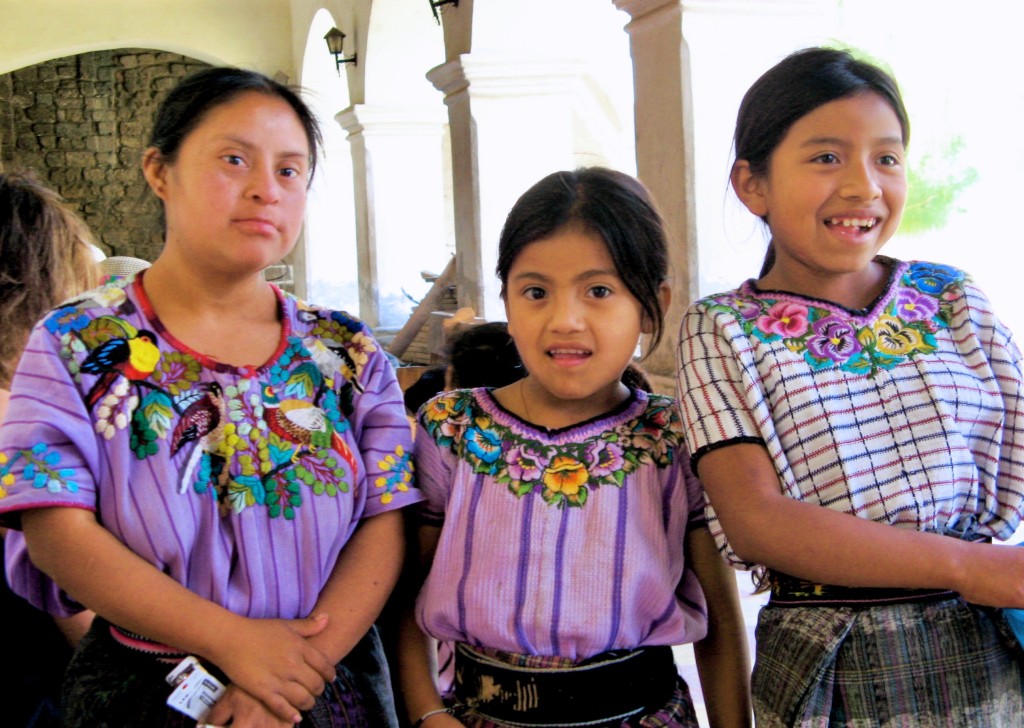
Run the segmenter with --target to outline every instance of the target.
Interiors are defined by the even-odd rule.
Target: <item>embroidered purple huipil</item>
[[[307,617],[349,537],[361,519],[422,500],[411,481],[410,432],[394,371],[366,327],[342,312],[311,307],[276,289],[283,329],[277,353],[260,368],[237,368],[221,364],[188,349],[166,332],[147,301],[140,278],[114,282],[54,311],[35,329],[14,378],[9,411],[0,433],[0,511],[6,524],[16,525],[19,510],[53,506],[93,509],[101,523],[134,552],[194,592],[246,617]],[[81,609],[28,562],[21,533],[9,533],[7,569],[12,588],[40,608],[62,615]],[[380,559],[402,559],[402,553],[381,553]]]
[[[829,302],[776,291],[761,291],[749,280],[737,290],[696,301],[684,318],[678,349],[680,403],[687,439],[695,461],[711,449],[734,442],[763,443],[777,469],[785,495],[874,521],[971,540],[1011,537],[1024,511],[1024,399],[1021,355],[1009,332],[997,319],[983,293],[958,269],[929,263],[897,261],[881,256],[877,259],[890,267],[889,283],[878,299],[865,311],[851,311]],[[723,553],[734,565],[744,566],[731,549],[712,506],[707,507],[708,524]]]
[[[502,409],[486,388],[442,394],[421,408],[416,443],[417,482],[427,499],[421,515],[425,523],[444,524],[433,565],[416,604],[417,619],[426,633],[442,641],[456,641],[523,654],[554,655],[580,660],[608,650],[693,642],[706,634],[706,606],[696,576],[685,566],[684,537],[688,528],[704,527],[699,483],[691,476],[673,399],[639,392],[613,413],[557,432],[538,429]]]

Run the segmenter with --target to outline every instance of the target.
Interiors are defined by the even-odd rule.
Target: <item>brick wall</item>
[[[137,49],[116,49],[60,58],[0,75],[0,168],[6,171],[30,170],[69,201],[86,220],[104,251],[111,255],[127,255],[153,261],[162,246],[162,227],[159,202],[149,191],[141,173],[140,162],[156,108],[163,95],[183,77],[208,65],[174,53]]]

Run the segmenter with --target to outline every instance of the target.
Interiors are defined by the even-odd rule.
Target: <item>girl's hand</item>
[[[997,607],[1024,608],[1024,549],[1001,545],[963,543],[963,558],[955,571],[956,582],[951,586],[967,601],[974,604]]]
[[[229,724],[233,728],[293,728],[294,722],[282,720],[268,709],[265,705],[251,695],[235,685],[230,685],[222,697],[205,717],[205,725],[216,726],[225,726]]]
[[[262,619],[243,620],[244,628],[226,635],[222,646],[208,658],[225,672],[233,683],[258,700],[280,720],[294,723],[301,719],[299,712],[310,709],[328,681],[335,677],[335,665],[305,639],[319,633],[327,626],[327,615],[318,615],[305,619],[294,620]]]

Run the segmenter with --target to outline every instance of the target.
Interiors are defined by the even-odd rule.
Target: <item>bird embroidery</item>
[[[224,404],[221,387],[214,381],[203,386],[203,393],[186,406],[171,436],[171,455],[175,454],[189,442],[198,441],[199,445],[193,449],[183,470],[178,492],[184,493],[193,481],[195,471],[205,454],[211,458],[211,473],[214,477],[213,485],[218,494],[222,494],[225,487],[228,472],[224,465],[222,456],[218,451],[218,446],[223,438],[223,428],[225,421]]]
[[[106,394],[118,377],[122,376],[132,382],[137,382],[147,379],[153,372],[160,358],[160,351],[156,344],[156,335],[145,329],[137,330],[129,324],[114,317],[101,317],[105,324],[112,326],[114,330],[122,334],[108,339],[92,350],[81,366],[81,371],[99,376],[86,397],[87,405],[91,408]]]
[[[354,478],[359,469],[351,450],[341,435],[335,429],[324,410],[304,400],[288,399],[280,401],[268,384],[263,389],[262,396],[265,409],[265,417],[268,427],[283,440],[292,444],[307,448],[311,446],[321,447],[328,446],[334,449],[349,465]],[[295,462],[301,453],[301,449],[297,449],[292,458]]]
[[[187,405],[172,435],[171,442],[171,455],[176,454],[186,443],[199,440],[205,450],[212,451],[210,444],[215,444],[220,440],[224,422],[222,389],[215,381],[203,386],[204,394]]]
[[[361,393],[365,390],[358,376],[359,368],[354,360],[344,345],[326,338],[320,339],[311,337],[303,341],[320,371],[326,378],[333,378],[336,373],[340,373],[352,386],[357,393]]]

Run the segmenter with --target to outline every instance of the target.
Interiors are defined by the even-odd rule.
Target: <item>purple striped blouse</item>
[[[248,618],[308,616],[340,553],[360,519],[422,500],[412,481],[410,430],[394,371],[367,328],[344,313],[311,307],[277,290],[284,331],[276,354],[263,367],[241,369],[218,363],[188,349],[163,328],[147,301],[140,279],[115,282],[53,312],[33,333],[13,381],[10,408],[0,432],[0,516],[17,528],[19,510],[53,506],[94,510],[102,524],[133,551],[198,594]],[[20,533],[9,533],[6,568],[13,588],[39,607],[60,615],[81,609],[29,563]],[[380,554],[381,559],[402,559],[402,553]]]
[[[699,485],[690,475],[673,399],[639,392],[614,413],[556,432],[536,428],[502,409],[485,388],[440,395],[421,408],[416,445],[417,482],[426,496],[423,521],[443,525],[433,565],[416,605],[420,626],[432,637],[518,653],[583,659],[608,650],[693,642],[706,634],[706,607],[698,582],[685,561],[684,536],[688,528],[704,526]]]
[[[1009,538],[1020,523],[1024,502],[1024,407],[1021,355],[1008,330],[995,317],[986,298],[961,271],[944,265],[878,258],[892,268],[887,288],[866,311],[850,311],[829,302],[773,291],[759,291],[751,280],[734,292],[708,297],[693,305],[684,319],[678,351],[681,412],[695,461],[712,448],[737,442],[764,443],[788,496],[883,523],[964,538]],[[742,565],[730,548],[712,507],[707,508],[709,526],[726,556],[736,565]]]

